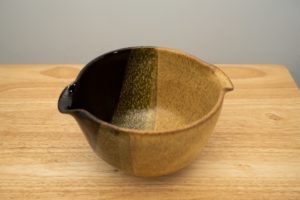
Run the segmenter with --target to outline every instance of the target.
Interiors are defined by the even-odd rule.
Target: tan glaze
[[[188,54],[172,49],[148,47],[131,48],[129,55],[120,90],[120,98],[114,108],[111,121],[101,119],[85,109],[73,108],[71,113],[80,125],[94,151],[102,158],[110,164],[130,174],[138,176],[160,176],[174,172],[184,167],[194,160],[203,148],[214,128],[220,113],[225,93],[232,90],[233,86],[229,78],[218,68]],[[66,93],[70,88],[66,88],[60,97],[60,101],[64,100]],[[80,79],[76,82],[80,84]]]

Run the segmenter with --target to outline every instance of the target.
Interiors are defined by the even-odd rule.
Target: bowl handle
[[[232,91],[234,88],[234,86],[231,80],[230,79],[221,69],[217,68],[216,67],[215,73],[223,87],[223,88],[226,92],[228,91]]]

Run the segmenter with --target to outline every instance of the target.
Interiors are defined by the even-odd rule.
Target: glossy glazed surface
[[[60,98],[59,107],[60,111],[72,114],[79,124],[95,152],[109,163],[132,174],[140,176],[156,176],[171,173],[185,166],[195,158],[207,140],[214,127],[219,116],[223,99],[225,92],[233,89],[232,83],[224,73],[215,67],[187,54],[172,49],[148,47],[122,49],[109,53],[95,59],[84,68],[72,86],[64,90]]]

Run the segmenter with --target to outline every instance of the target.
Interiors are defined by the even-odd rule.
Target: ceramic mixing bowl
[[[93,150],[104,160],[113,166],[133,175],[140,176],[159,176],[174,172],[184,167],[197,157],[213,131],[220,113],[225,93],[234,89],[232,82],[220,69],[193,56],[177,50],[157,47],[131,47],[110,52],[96,58],[84,67],[74,82],[64,89],[59,99],[58,106],[60,112],[71,114],[79,124]]]

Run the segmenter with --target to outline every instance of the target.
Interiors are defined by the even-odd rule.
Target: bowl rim
[[[132,46],[134,47],[129,47],[117,49],[106,53],[99,56],[94,59],[84,66],[76,77],[75,81],[68,85],[63,91],[61,95],[62,96],[66,89],[80,80],[81,77],[85,72],[92,64],[106,56],[117,53],[120,51],[124,51],[129,50],[144,48],[151,48],[155,49],[159,51],[165,51],[173,53],[182,55],[199,63],[203,66],[211,70],[217,77],[219,73],[222,76],[218,78],[222,86],[221,78],[226,78],[228,83],[226,88],[225,86],[220,90],[220,94],[217,101],[213,107],[210,111],[200,118],[185,125],[174,129],[158,130],[145,130],[121,127],[105,121],[97,117],[88,111],[84,109],[78,108],[71,109],[63,113],[68,113],[72,115],[77,112],[83,113],[88,117],[96,122],[100,124],[101,127],[108,128],[118,131],[134,135],[134,134],[141,135],[149,134],[154,135],[181,132],[192,128],[198,125],[202,124],[212,118],[218,111],[222,106],[225,94],[229,91],[232,91],[234,88],[232,81],[230,79],[221,69],[214,65],[208,63],[197,57],[193,55],[180,50],[175,49],[171,48],[154,46]],[[58,106],[61,112],[60,106]],[[60,96],[59,100],[62,98]]]

